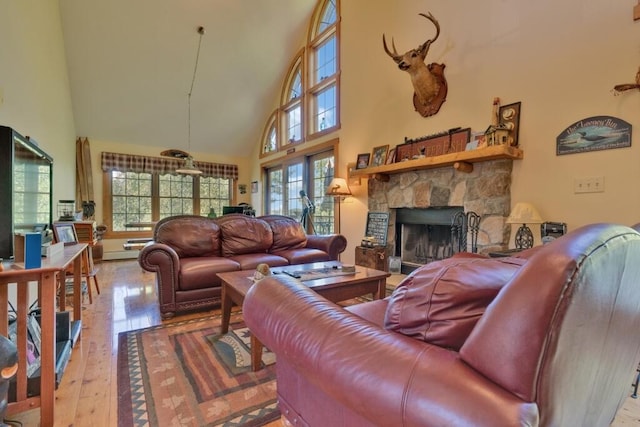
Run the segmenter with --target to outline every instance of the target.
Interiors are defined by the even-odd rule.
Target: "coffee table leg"
[[[386,297],[386,279],[387,278],[378,280],[378,284],[377,295],[374,295],[374,299],[382,299]]]
[[[262,352],[263,346],[261,342],[256,338],[254,334],[251,334],[250,345],[251,343],[251,361],[252,371],[256,372],[256,371],[260,370],[262,361],[261,362],[262,356]]]
[[[222,312],[221,333],[224,334],[228,333],[229,327],[231,310],[233,303],[230,296],[227,288],[227,284],[223,281],[221,285],[221,299],[222,301],[221,306]]]

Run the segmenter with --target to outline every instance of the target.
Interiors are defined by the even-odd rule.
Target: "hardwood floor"
[[[140,268],[135,260],[129,261],[112,261],[99,264],[98,278],[101,289],[101,295],[93,295],[94,301],[90,306],[86,297],[83,312],[83,327],[82,338],[74,347],[71,358],[56,394],[55,425],[85,427],[117,426],[117,339],[120,332],[142,328],[162,323],[157,306],[154,274],[145,272]],[[628,398],[615,419],[613,426],[640,426],[640,399]],[[8,418],[20,421],[25,426],[39,426],[39,410],[31,410]],[[199,317],[206,313],[198,313],[193,315],[181,316],[176,320]],[[278,427],[285,424],[276,421],[269,427]]]

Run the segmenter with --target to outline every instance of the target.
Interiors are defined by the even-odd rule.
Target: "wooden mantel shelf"
[[[509,159],[518,160],[523,158],[523,151],[518,148],[506,145],[498,145],[489,147],[466,151],[457,152],[443,155],[409,160],[381,166],[365,168],[351,171],[351,176],[358,177],[380,178],[384,180],[390,175],[411,171],[452,166],[458,170],[464,172],[471,172],[473,169],[473,163],[499,159]]]

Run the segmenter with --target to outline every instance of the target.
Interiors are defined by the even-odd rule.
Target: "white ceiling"
[[[315,0],[59,0],[77,135],[91,139],[236,156],[248,156],[260,139],[266,120],[277,104],[283,76],[295,54],[303,44]],[[199,36],[197,29],[200,25],[205,28],[191,101],[191,141],[188,145],[188,95],[193,75]]]

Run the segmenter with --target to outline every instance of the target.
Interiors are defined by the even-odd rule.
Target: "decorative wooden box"
[[[355,248],[355,264],[357,265],[382,271],[388,271],[388,261],[385,247],[376,247],[368,248],[359,246]]]

